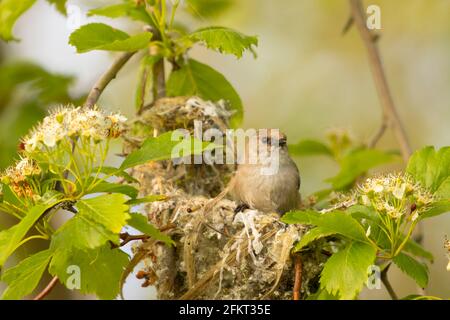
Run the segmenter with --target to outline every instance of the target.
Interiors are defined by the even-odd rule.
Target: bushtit
[[[300,196],[299,192],[300,182],[300,178],[298,168],[288,153],[286,136],[277,130],[270,129],[266,130],[259,130],[255,136],[246,143],[245,159],[239,164],[235,175],[230,184],[230,192],[236,201],[240,204],[237,209],[239,211],[248,208],[254,209],[265,212],[276,212],[283,214],[298,207],[300,203]]]

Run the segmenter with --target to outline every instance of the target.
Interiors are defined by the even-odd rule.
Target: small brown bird
[[[265,212],[276,212],[283,214],[288,211],[298,208],[300,201],[299,186],[300,188],[300,178],[299,171],[295,163],[291,158],[288,153],[286,136],[277,130],[268,129],[257,132],[255,141],[259,143],[251,143],[251,138],[246,145],[247,146],[243,163],[239,164],[234,178],[230,183],[230,192],[234,198],[239,204],[237,211],[249,208]],[[257,163],[250,161],[255,154],[258,158]]]

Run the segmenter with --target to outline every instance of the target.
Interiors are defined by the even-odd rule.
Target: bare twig
[[[59,280],[57,276],[56,276],[52,278],[52,279],[49,283],[33,300],[41,300],[45,298],[53,289],[55,287]]]
[[[388,279],[387,275],[388,269],[389,271],[390,264],[380,273],[382,283],[383,283],[387,290],[392,300],[398,300],[398,296],[397,295],[393,289]]]
[[[301,295],[302,275],[302,269],[303,269],[301,257],[298,253],[294,258],[295,268],[295,276],[293,294],[293,300],[299,300],[301,299]]]
[[[370,148],[374,148],[379,141],[382,137],[387,129],[388,125],[388,121],[385,116],[384,118],[383,116],[381,126],[373,137],[368,144],[369,149]]]
[[[117,57],[112,64],[108,69],[97,81],[94,85],[89,94],[84,105],[87,108],[91,108],[95,105],[99,98],[101,94],[108,84],[115,78],[117,74],[126,63],[136,52],[126,52]]]
[[[402,156],[405,162],[408,160],[411,154],[411,149],[408,138],[398,114],[392,98],[391,94],[383,68],[379,52],[376,44],[376,40],[366,26],[365,15],[362,7],[361,0],[349,0],[351,8],[353,19],[368,52],[370,65],[377,90],[383,109],[383,117],[387,120],[387,124],[394,132],[396,138],[400,146]]]

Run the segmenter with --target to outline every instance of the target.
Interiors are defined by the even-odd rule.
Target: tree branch
[[[371,69],[378,94],[383,110],[383,116],[387,121],[387,126],[391,127],[400,146],[402,156],[405,162],[408,160],[411,154],[411,149],[410,144],[402,123],[397,112],[387,81],[378,49],[377,47],[376,40],[366,26],[365,15],[362,6],[361,0],[349,0],[351,8],[353,20],[357,28],[367,50]],[[382,132],[384,134],[384,128]]]
[[[52,278],[52,279],[49,283],[33,300],[41,300],[45,298],[53,289],[55,287],[59,280],[57,276],[56,276]]]
[[[116,58],[112,64],[108,69],[97,81],[94,85],[89,94],[84,105],[87,108],[91,108],[95,105],[99,98],[101,94],[108,84],[115,78],[117,74],[126,63],[136,52],[125,52]]]
[[[386,288],[392,300],[398,300],[398,297],[390,283],[387,276],[388,269],[389,271],[390,263],[381,273],[381,280],[384,285]]]
[[[301,299],[301,295],[302,275],[302,269],[303,269],[301,257],[298,253],[294,258],[295,268],[295,276],[293,292],[293,300],[299,300]]]

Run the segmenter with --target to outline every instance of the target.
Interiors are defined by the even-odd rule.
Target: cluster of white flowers
[[[92,109],[87,109],[79,107],[64,107],[54,111],[49,115],[34,129],[30,135],[23,140],[24,148],[26,152],[32,152],[36,150],[40,150],[45,146],[49,148],[55,147],[58,142],[66,138],[75,138],[82,137],[91,138],[96,142],[104,140],[108,138],[117,138],[124,130],[124,126],[127,119],[120,114],[107,114],[96,107]]]
[[[18,184],[25,181],[29,177],[41,174],[41,168],[31,159],[25,157],[18,161],[15,165],[8,168],[6,170],[1,176],[1,181],[6,184]]]
[[[418,183],[413,181],[411,177],[405,174],[390,174],[386,175],[367,179],[364,183],[358,186],[356,194],[358,202],[367,206],[371,206],[381,213],[388,214],[391,218],[398,219],[405,215],[409,215],[410,219],[414,221],[418,218],[421,213],[426,210],[433,201],[433,195],[424,188]]]
[[[41,168],[31,159],[27,158],[23,158],[15,164],[6,169],[4,173],[0,175],[0,181],[4,184],[9,186],[11,190],[15,192],[17,196],[22,197],[31,197],[35,196],[35,195],[29,182],[27,179],[41,174]]]

